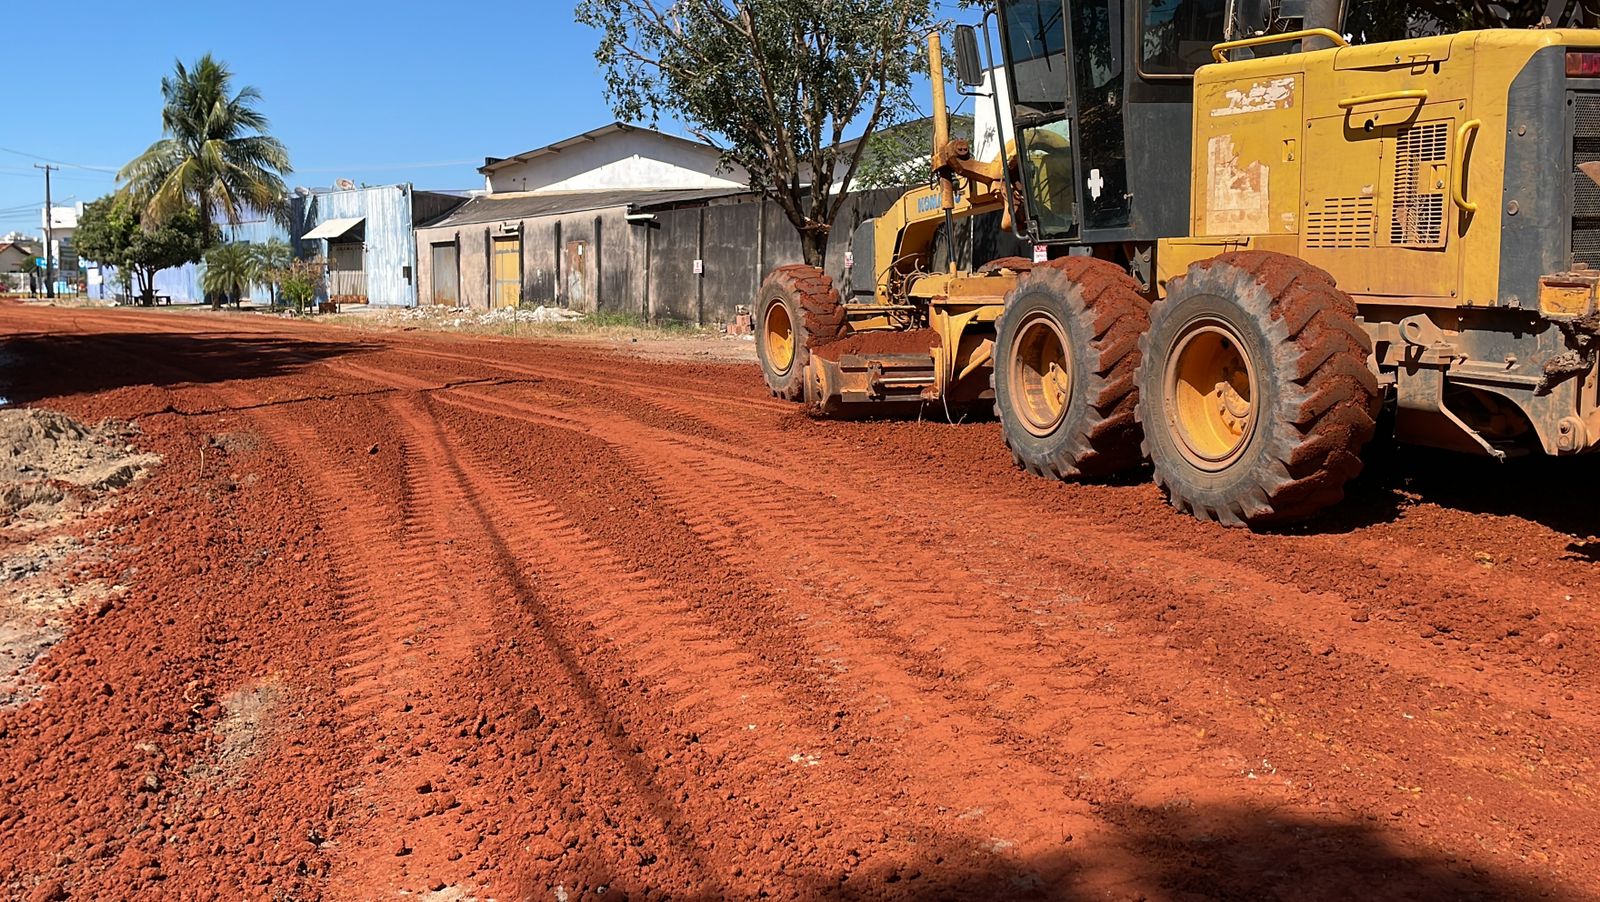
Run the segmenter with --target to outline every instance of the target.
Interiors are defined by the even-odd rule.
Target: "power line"
[[[27,152],[5,147],[0,147],[0,151],[49,163],[71,168],[115,174],[120,169],[113,167],[106,167],[74,163],[58,160]]]
[[[57,178],[76,182],[104,184],[103,178],[115,178],[109,174],[99,174],[98,178],[71,176],[61,176]],[[38,179],[36,174],[19,171],[12,171],[5,169],[0,169],[0,176],[6,176]]]

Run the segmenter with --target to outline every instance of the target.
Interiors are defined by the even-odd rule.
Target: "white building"
[[[49,238],[50,244],[49,254],[57,279],[62,280],[64,273],[76,273],[79,267],[79,261],[72,240],[85,206],[81,202],[71,206],[55,205],[41,209],[41,228]]]
[[[485,177],[485,190],[490,194],[525,193],[543,194],[625,190],[675,190],[742,189],[748,185],[748,176],[741,168],[722,168],[719,151],[710,145],[648,128],[615,122],[572,137],[507,158],[488,158],[479,170]]]

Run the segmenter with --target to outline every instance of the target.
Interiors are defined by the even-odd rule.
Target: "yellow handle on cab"
[[[1478,207],[1477,203],[1468,201],[1465,196],[1466,184],[1466,173],[1464,167],[1466,160],[1466,143],[1469,134],[1475,135],[1482,124],[1481,120],[1474,118],[1461,124],[1457,132],[1452,165],[1452,199],[1458,208],[1468,214],[1476,213]]]
[[[1303,30],[1278,34],[1266,34],[1217,44],[1212,47],[1212,54],[1215,62],[1219,63],[1228,62],[1227,52],[1231,50],[1268,44],[1299,40],[1309,37],[1323,37],[1337,46],[1349,46],[1349,42],[1340,34],[1328,28],[1313,28]]]

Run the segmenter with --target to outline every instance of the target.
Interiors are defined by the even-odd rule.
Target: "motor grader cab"
[[[1352,47],[1339,32],[1337,7],[1203,0],[1001,0],[986,9],[981,34],[967,26],[956,33],[959,80],[1006,124],[995,159],[979,160],[947,131],[942,81],[936,78],[932,179],[857,231],[848,286],[806,266],[781,267],[765,281],[756,300],[758,355],[771,390],[826,414],[875,413],[933,404],[948,410],[991,404],[1018,466],[1045,477],[1102,478],[1149,463],[1173,505],[1198,517],[1238,525],[1305,518],[1340,499],[1385,408],[1397,440],[1493,457],[1592,453],[1600,442],[1596,356],[1600,338],[1600,30],[1487,30]],[[1033,252],[1025,257],[935,263],[956,222],[991,212]],[[929,41],[934,71],[940,71],[938,39]],[[1001,52],[981,61],[980,42]]]

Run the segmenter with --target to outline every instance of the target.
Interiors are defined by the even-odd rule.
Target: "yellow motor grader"
[[[813,267],[782,266],[764,281],[755,302],[758,358],[773,392],[829,414],[992,403],[1017,464],[1040,476],[1093,480],[1149,463],[1174,507],[1234,526],[1305,518],[1341,499],[1385,408],[1396,440],[1500,458],[1523,454],[1575,455],[1600,446],[1596,361],[1600,338],[1600,31],[1573,29],[1486,30],[1352,47],[1341,34],[1337,2],[1306,0],[1300,22],[1273,17],[1288,7],[1242,0],[997,0],[983,13],[983,43],[996,23],[1002,63],[980,59],[978,29],[962,25],[954,37],[962,92],[991,98],[1002,133],[997,160],[975,160],[968,142],[949,138],[942,80],[936,77],[932,180],[853,235],[853,268],[844,292]],[[974,266],[935,262],[957,219],[993,212],[1033,253]],[[938,37],[930,38],[932,71],[941,72]]]

